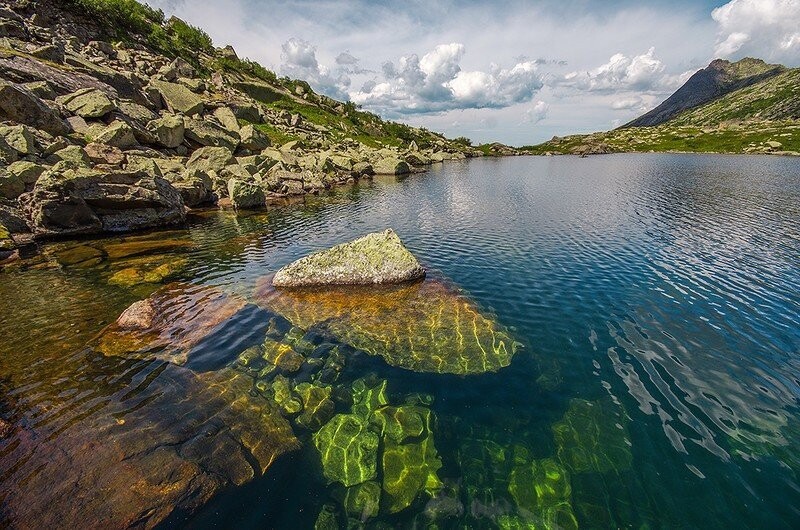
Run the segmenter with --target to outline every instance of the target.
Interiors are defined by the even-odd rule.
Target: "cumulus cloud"
[[[717,57],[738,59],[747,56],[752,56],[775,62],[781,62],[794,66],[800,65],[800,0],[733,0],[728,3],[713,10],[711,15],[718,27],[717,39],[714,52]]]
[[[665,74],[665,65],[655,57],[655,50],[652,46],[646,53],[630,57],[620,53],[613,55],[608,62],[592,70],[571,72],[560,78],[554,78],[554,84],[591,92],[615,92],[623,90],[652,91],[662,91],[673,83],[671,77]]]
[[[364,106],[395,114],[410,114],[433,113],[457,109],[502,108],[518,103],[529,101],[543,85],[534,61],[521,61],[509,69],[492,64],[488,71],[463,71],[460,64],[466,51],[462,43],[450,43],[437,46],[421,58],[414,54],[401,57],[396,65],[392,62],[384,63],[382,69],[384,79],[381,83],[376,81],[365,83],[358,92],[351,94],[352,100]]]
[[[305,40],[294,37],[284,43],[281,47],[281,72],[287,76],[307,81],[316,89],[332,97],[343,99],[347,99],[347,88],[351,85],[351,80],[346,70],[342,69],[333,72],[327,67],[319,63],[316,54],[316,47]]]
[[[550,109],[550,105],[543,101],[536,101],[534,105],[526,110],[523,121],[534,124],[538,123],[546,118]]]

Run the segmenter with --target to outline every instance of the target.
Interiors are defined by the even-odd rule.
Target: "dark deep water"
[[[520,451],[537,460],[552,458],[570,469],[568,501],[581,528],[800,528],[800,160],[774,157],[671,155],[611,155],[584,159],[572,157],[483,159],[451,163],[403,180],[383,179],[259,214],[208,213],[193,219],[185,236],[193,241],[181,279],[248,296],[260,277],[309,252],[391,226],[431,272],[464,289],[479,306],[505,325],[523,346],[509,366],[495,373],[465,376],[417,373],[389,366],[376,357],[356,367],[388,381],[388,393],[432,395],[433,434],[442,465],[438,473],[451,498],[450,511],[432,526],[434,508],[423,493],[407,510],[370,519],[368,527],[523,528],[510,488],[510,472]],[[93,380],[114,379],[121,364],[101,363],[89,373],[70,357],[132,302],[153,290],[109,285],[107,265],[50,268],[0,274],[0,379],[2,416],[33,429],[45,423],[57,436],[86,415],[103,415],[102,395],[89,396]],[[225,490],[194,515],[174,514],[163,526],[199,528],[312,528],[323,504],[339,505],[336,488],[324,483],[314,445],[302,436],[303,450],[278,462],[263,478]],[[554,429],[565,417],[573,420],[579,447],[595,465],[577,465],[554,437]],[[254,326],[251,318],[233,326],[232,337],[219,337],[221,351],[241,346]],[[17,477],[12,469],[0,469],[0,490]]]

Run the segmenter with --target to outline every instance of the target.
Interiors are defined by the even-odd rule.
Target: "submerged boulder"
[[[98,351],[106,355],[136,358],[154,358],[180,365],[188,362],[191,349],[213,332],[216,327],[224,323],[245,308],[246,303],[243,299],[228,295],[216,288],[203,286],[193,286],[175,283],[165,286],[146,299],[134,303],[120,315],[118,319],[101,333],[92,345]]]
[[[278,271],[273,278],[273,285],[280,287],[293,287],[327,285],[353,285],[394,284],[424,278],[425,271],[414,256],[408,250],[394,231],[388,229],[383,232],[373,233],[353,241],[335,246],[330,249],[315,253],[296,261]]]
[[[324,475],[330,482],[339,482],[345,486],[349,487],[377,478],[377,459],[379,438],[377,434],[369,429],[367,420],[354,414],[337,414],[313,436],[314,443],[321,456]]]
[[[497,371],[509,365],[519,345],[506,329],[461,292],[439,281],[430,279],[408,285],[375,287],[357,286],[344,286],[309,289],[275,289],[266,277],[259,285],[256,294],[257,303],[282,315],[295,325],[304,329],[319,325],[342,342],[373,355],[381,356],[388,364],[420,372],[471,374]]]

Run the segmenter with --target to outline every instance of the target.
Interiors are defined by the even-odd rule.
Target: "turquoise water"
[[[509,158],[454,162],[403,180],[383,179],[263,213],[243,216],[214,212],[194,217],[184,237],[193,241],[181,279],[249,296],[258,279],[306,253],[391,226],[432,274],[464,290],[479,307],[505,326],[523,346],[509,366],[494,373],[465,376],[411,372],[368,356],[347,366],[347,379],[369,375],[386,382],[390,396],[425,395],[436,419],[432,431],[442,466],[437,475],[445,486],[435,499],[422,494],[404,511],[361,518],[369,528],[512,528],[526,520],[511,485],[520,452],[536,462],[551,459],[568,472],[568,502],[580,528],[798,528],[800,517],[800,163],[790,158],[677,155],[612,155],[599,157]],[[106,414],[103,398],[126,388],[119,380],[138,370],[157,381],[147,362],[91,361],[71,355],[130,304],[150,292],[107,285],[108,270],[98,267],[14,271],[3,275],[0,373],[6,393],[2,415],[57,439],[81,418]],[[263,478],[225,488],[195,512],[176,511],[162,523],[164,527],[313,528],[323,505],[334,506],[342,526],[341,488],[325,483],[318,455],[307,434],[299,433],[302,449],[280,459]],[[248,331],[263,331],[256,313],[229,326],[208,355],[219,358],[202,369],[216,369],[253,341]],[[3,489],[21,478],[9,463],[12,442],[0,446]],[[90,400],[77,382],[99,381]]]

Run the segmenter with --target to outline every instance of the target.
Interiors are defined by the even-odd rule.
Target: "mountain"
[[[700,70],[691,76],[687,82],[666,100],[654,109],[623,126],[624,127],[643,127],[659,125],[668,121],[685,110],[700,106],[724,95],[754,84],[784,72],[786,68],[780,65],[768,64],[759,59],[746,58],[734,63],[719,59],[713,61],[705,68]]]
[[[758,59],[749,58],[733,63],[719,59],[696,73],[680,88],[659,106],[627,124],[612,131],[553,138],[543,144],[521,148],[525,152],[536,154],[577,154],[582,155],[621,152],[684,152],[761,153],[800,155],[800,69],[768,64]]]

